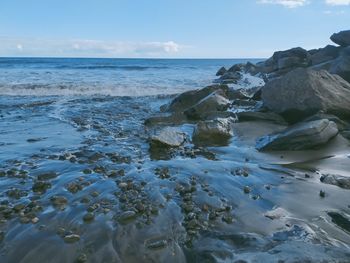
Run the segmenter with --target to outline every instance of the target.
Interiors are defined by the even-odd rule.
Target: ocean
[[[211,83],[215,78],[216,71],[223,66],[229,67],[237,63],[247,62],[247,59],[100,59],[78,58],[0,58],[0,95],[23,96],[56,96],[89,95],[130,96],[143,96],[179,93],[190,89],[201,88]],[[253,58],[252,62],[258,61]]]

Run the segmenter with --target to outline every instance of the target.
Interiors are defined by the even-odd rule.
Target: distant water
[[[122,96],[138,96],[168,94],[180,93],[186,90],[198,88],[211,84],[215,77],[216,71],[222,66],[230,67],[234,64],[249,61],[245,59],[92,59],[70,58],[0,58],[0,95],[23,96],[99,95]],[[259,61],[251,59],[252,63]]]

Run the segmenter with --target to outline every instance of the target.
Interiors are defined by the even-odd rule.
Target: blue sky
[[[276,50],[281,50],[297,46],[301,46],[308,49],[324,46],[331,43],[329,37],[332,33],[350,28],[350,0],[153,0],[0,0],[0,56],[45,56],[68,57],[144,57],[179,58],[229,58],[268,57]]]

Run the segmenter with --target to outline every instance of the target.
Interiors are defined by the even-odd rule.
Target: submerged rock
[[[331,174],[321,175],[320,181],[327,184],[335,185],[341,188],[348,189],[350,189],[350,177],[338,175]]]
[[[158,144],[170,147],[178,147],[182,145],[185,141],[186,137],[184,133],[180,130],[176,128],[172,127],[166,127],[162,129],[161,129],[157,135],[153,135],[151,138],[152,143]]]
[[[233,134],[233,124],[238,120],[234,118],[230,118],[224,119],[218,118],[218,119],[207,121],[202,121],[198,123],[194,132],[193,137],[193,141],[197,144],[226,144],[229,138],[231,138]]]
[[[278,79],[273,80],[267,83],[262,89],[262,98],[265,106],[271,110],[282,115],[287,121],[294,122],[301,120],[305,117],[312,115],[321,110],[325,112],[339,116],[350,116],[350,84],[345,81],[337,75],[333,75],[324,70],[316,71],[309,69],[305,69],[299,68]]]
[[[79,241],[80,240],[80,236],[76,234],[69,234],[71,235],[66,235],[64,238],[64,242],[67,243],[74,243]]]
[[[338,134],[338,130],[336,124],[326,119],[318,120],[319,121],[304,122],[297,124],[288,128],[283,132],[262,137],[257,140],[256,148],[260,151],[267,150],[301,150],[312,149],[316,147],[320,146],[328,142],[332,138]]]
[[[334,33],[330,38],[333,42],[339,45],[344,47],[349,46],[350,46],[350,30],[345,30],[347,31],[341,31],[337,33]]]
[[[216,91],[206,97],[193,106],[187,110],[185,111],[185,115],[190,119],[198,120],[199,119],[204,120],[210,114],[227,110],[230,104],[230,101],[224,97],[224,95],[222,91]]]

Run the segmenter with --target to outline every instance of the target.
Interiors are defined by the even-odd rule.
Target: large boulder
[[[227,110],[230,104],[230,101],[224,97],[224,92],[219,90],[212,93],[187,110],[186,109],[185,114],[189,119],[196,120],[202,120],[206,119],[208,115],[217,112],[221,112]]]
[[[339,54],[341,49],[342,48],[330,45],[327,45],[326,47],[315,50],[311,56],[311,62],[313,66],[316,65],[332,60],[338,57]]]
[[[350,83],[350,46],[344,49],[343,49],[340,55],[332,64],[329,70],[331,73],[339,75]]]
[[[295,125],[288,128],[283,132],[262,137],[257,140],[256,148],[260,151],[273,150],[303,150],[312,149],[317,147],[323,145],[338,134],[337,124],[326,119],[316,121],[308,122],[303,122]]]
[[[158,132],[158,133],[152,136],[151,137],[151,141],[153,145],[159,146],[174,147],[178,147],[182,145],[185,141],[186,137],[184,133],[180,130],[176,128],[172,127],[166,127],[162,129]]]
[[[240,91],[231,89],[226,85],[222,85],[214,85],[208,86],[202,89],[188,91],[181,94],[174,98],[170,103],[170,104],[163,107],[163,111],[174,112],[183,112],[196,104],[202,100],[209,95],[216,91],[221,92],[222,96],[230,100],[248,98]]]
[[[288,50],[275,52],[272,57],[265,61],[257,64],[261,72],[269,74],[273,72],[277,72],[280,74],[284,74],[289,71],[297,67],[307,67],[310,63],[310,55],[307,50],[302,48],[298,47],[294,48]]]
[[[262,99],[266,107],[271,110],[282,115],[288,122],[297,122],[320,111],[342,117],[350,117],[350,84],[340,77],[323,70],[319,71],[315,71],[310,69],[298,68],[282,77],[268,82],[262,89]]]
[[[350,30],[345,30],[347,31],[341,31],[337,33],[334,33],[330,38],[333,42],[339,45],[344,47],[349,46],[350,46]]]
[[[238,71],[236,72],[232,71],[228,71],[222,75],[218,81],[223,84],[230,84],[237,83],[238,80],[241,79],[242,75]]]
[[[227,144],[229,139],[233,136],[233,125],[237,120],[237,118],[230,118],[225,118],[227,119],[219,118],[214,120],[206,121],[202,121],[198,122],[193,134],[193,143],[201,145],[223,145]]]

